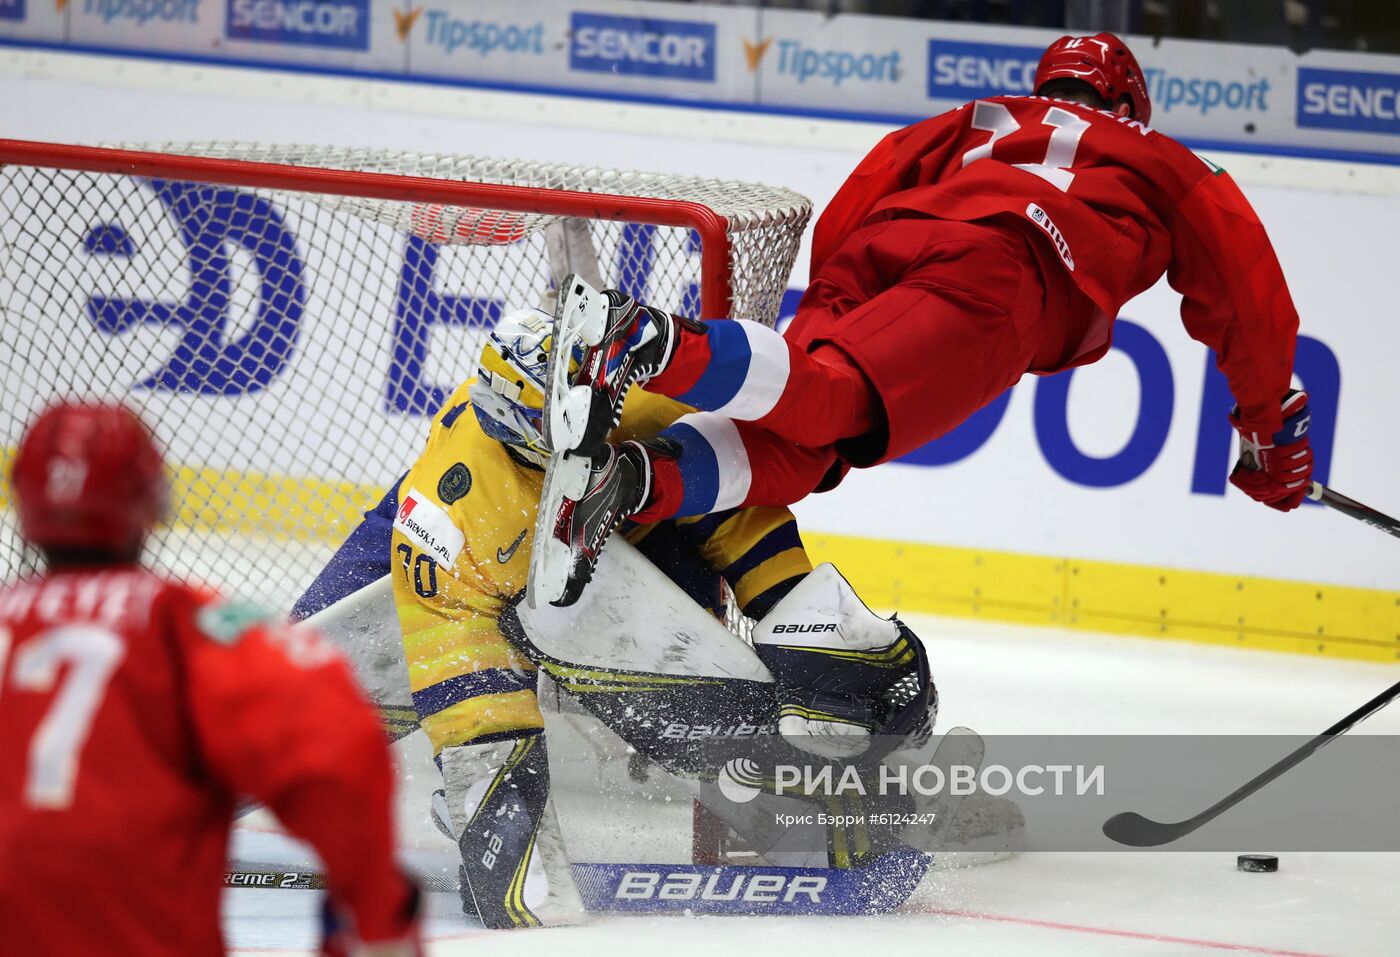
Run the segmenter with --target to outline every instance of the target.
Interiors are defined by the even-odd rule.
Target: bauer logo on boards
[[[229,38],[268,43],[316,46],[365,51],[369,49],[370,27],[369,0],[227,0],[226,34]]]
[[[414,489],[409,489],[397,513],[393,527],[434,560],[441,568],[451,568],[465,543],[465,534],[455,526],[447,512]]]

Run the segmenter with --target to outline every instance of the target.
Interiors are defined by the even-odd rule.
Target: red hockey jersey
[[[409,888],[394,864],[390,814],[392,773],[381,726],[336,651],[310,631],[267,625],[245,607],[130,566],[123,569],[61,572],[0,589],[0,852],[0,950],[18,955],[222,955],[219,907],[231,815],[237,794],[256,796],[322,855],[335,898],[351,913],[364,940],[382,939],[400,932]]]
[[[1075,297],[1080,307],[1058,318],[1066,338],[1063,358],[1052,366],[1027,370],[1047,374],[1097,359],[1109,348],[1112,320],[1126,301],[1154,284],[1164,273],[1183,298],[1181,314],[1189,335],[1212,348],[1241,408],[1244,429],[1270,435],[1281,427],[1280,402],[1291,377],[1297,318],[1283,275],[1262,224],[1232,179],[1173,140],[1135,121],[1070,102],[1037,97],[997,97],[975,102],[888,135],[862,161],[824,211],[814,230],[811,275],[818,278],[842,243],[863,224],[913,216],[962,221],[997,220],[1037,236],[1045,270],[1061,270],[1084,295]],[[805,328],[801,310],[790,331],[802,341],[822,338],[821,330]],[[910,347],[910,375],[919,375],[917,348]],[[834,321],[818,312],[815,323]]]

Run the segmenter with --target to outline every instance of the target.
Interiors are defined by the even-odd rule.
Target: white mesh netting
[[[9,459],[25,425],[56,395],[120,398],[135,407],[155,429],[172,467],[178,510],[152,542],[151,557],[161,566],[287,610],[361,516],[410,463],[426,433],[426,418],[473,368],[483,333],[505,310],[545,302],[562,272],[577,271],[667,309],[696,315],[700,302],[699,237],[689,229],[650,224],[216,185],[12,165],[0,167],[0,447]],[[807,199],[786,189],[700,178],[455,156],[241,144],[140,147],[170,153],[703,203],[726,219],[731,245],[729,283],[734,315],[773,323],[811,210]],[[0,533],[0,567],[8,578],[34,561],[15,538],[8,507]]]

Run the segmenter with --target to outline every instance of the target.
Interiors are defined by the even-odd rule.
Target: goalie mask
[[[473,407],[483,432],[508,446],[524,460],[543,468],[551,451],[544,441],[542,429],[546,370],[550,347],[552,318],[540,309],[526,308],[508,314],[500,320],[483,346],[478,365],[477,381],[468,388]]]

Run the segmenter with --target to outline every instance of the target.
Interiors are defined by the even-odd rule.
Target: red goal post
[[[811,210],[808,199],[783,188],[709,178],[514,160],[369,149],[221,143],[113,149],[0,139],[0,453],[9,456],[25,424],[53,397],[72,394],[126,401],[151,422],[173,465],[177,512],[153,538],[152,560],[174,573],[218,583],[285,611],[366,510],[411,462],[443,397],[472,372],[482,335],[504,310],[543,303],[563,271],[578,271],[666,307],[710,318],[734,315],[773,323]],[[9,576],[27,565],[7,510],[0,510],[0,568]]]
[[[243,161],[216,157],[47,143],[0,138],[0,164],[135,176],[249,188],[323,194],[421,204],[415,212],[416,221],[432,220],[431,210],[454,207],[692,228],[701,237],[701,318],[718,318],[730,315],[731,246],[727,220],[701,202],[512,185],[438,180],[426,177]],[[507,226],[505,236],[498,230],[470,234],[461,238],[490,244],[519,240],[520,234]]]

